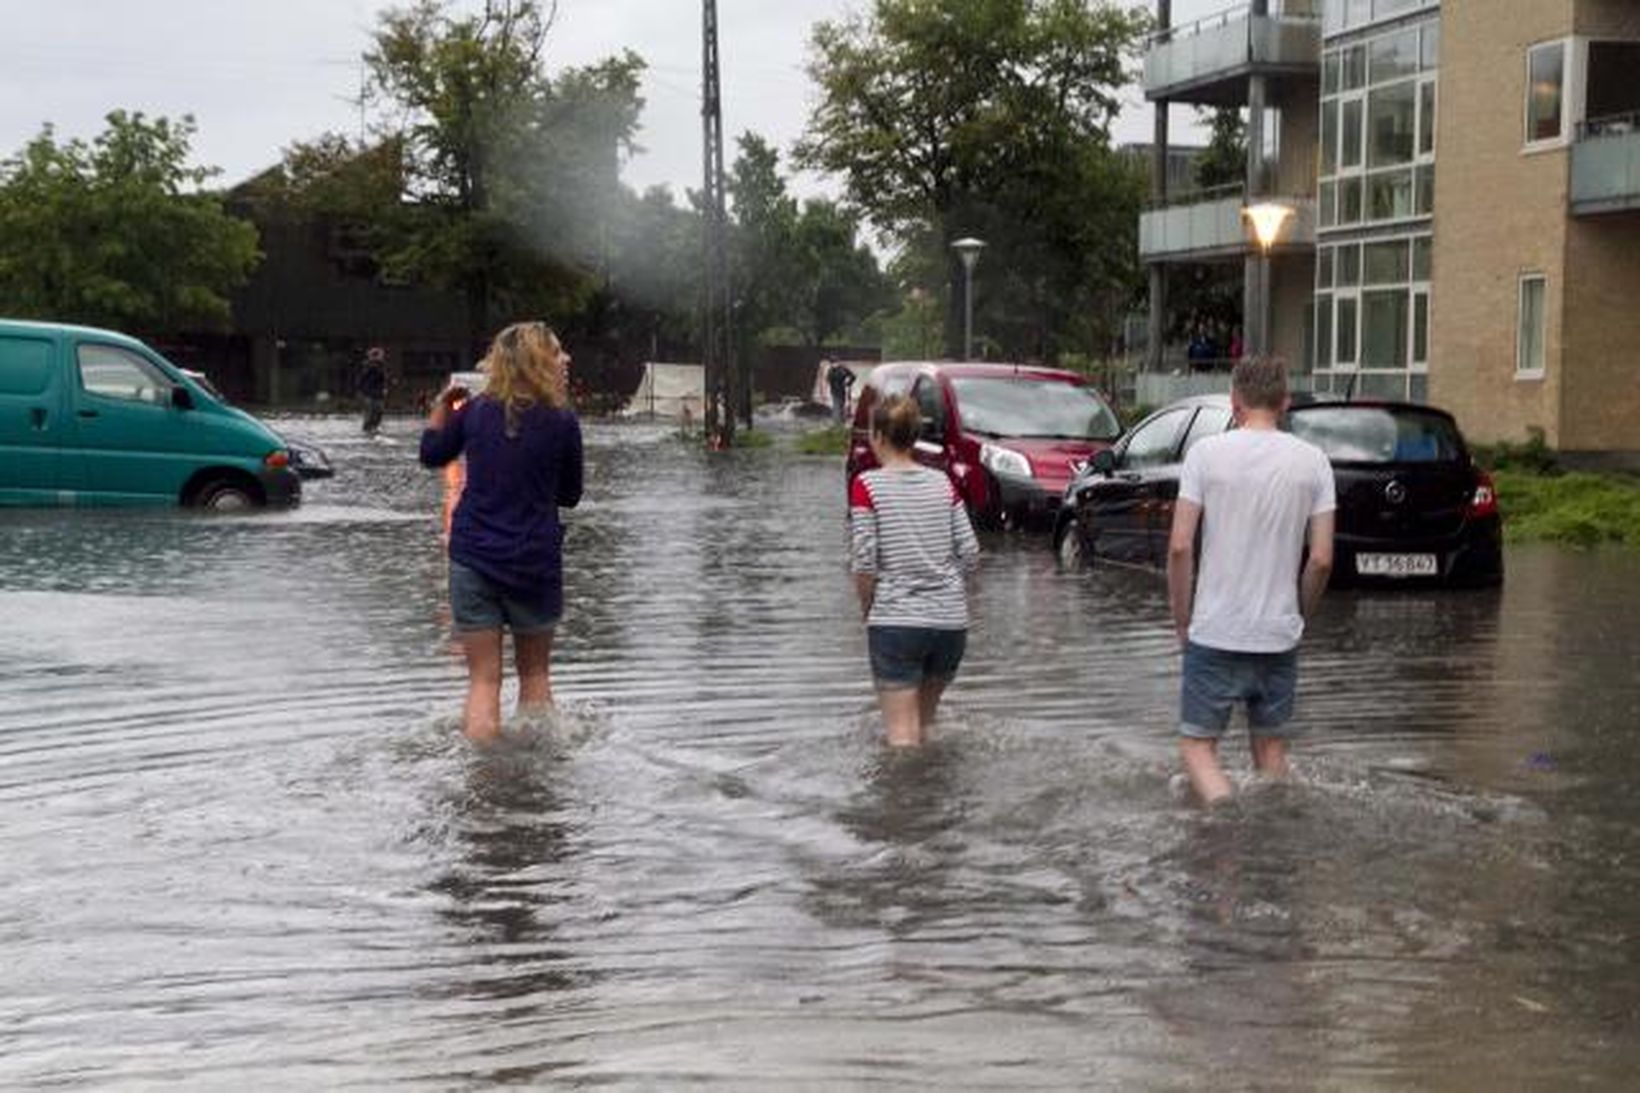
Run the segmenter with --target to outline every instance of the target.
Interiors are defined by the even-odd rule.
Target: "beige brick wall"
[[[1531,427],[1542,428],[1552,446],[1562,443],[1562,388],[1566,358],[1562,302],[1566,295],[1568,154],[1563,149],[1524,155],[1525,50],[1529,44],[1571,33],[1574,0],[1445,0],[1442,9],[1430,382],[1431,401],[1456,413],[1465,432],[1477,440],[1524,439]],[[1547,376],[1535,381],[1515,380],[1518,280],[1527,271],[1548,276]]]

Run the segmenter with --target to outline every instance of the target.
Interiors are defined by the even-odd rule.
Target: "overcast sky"
[[[284,145],[331,130],[359,132],[360,57],[384,0],[0,0],[0,157],[10,157],[48,121],[64,136],[91,136],[107,112],[117,108],[174,116],[192,112],[199,126],[195,147],[197,161],[222,168],[226,182],[237,182],[279,159]],[[636,187],[700,185],[700,5],[694,0],[562,0],[546,54],[549,66],[578,65],[631,47],[648,62],[640,155],[627,166],[624,177]],[[811,25],[861,8],[868,0],[719,0],[726,134],[758,131],[785,151],[803,130],[813,91],[804,69]],[[1151,123],[1138,91],[1129,89],[1130,107],[1117,127],[1117,140],[1148,140]],[[1174,0],[1176,23],[1223,8],[1224,0]],[[807,179],[798,188],[810,191],[821,183]]]

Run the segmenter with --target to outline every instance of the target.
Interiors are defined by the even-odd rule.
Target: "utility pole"
[[[716,0],[703,0],[703,104],[704,160],[704,269],[703,360],[706,388],[705,427],[707,442],[732,443],[740,388],[733,349],[731,285],[728,266],[727,227],[717,7]]]

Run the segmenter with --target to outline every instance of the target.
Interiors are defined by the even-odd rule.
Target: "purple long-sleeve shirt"
[[[582,437],[577,417],[567,410],[536,406],[520,412],[517,437],[506,436],[504,408],[499,402],[481,395],[450,415],[443,429],[426,429],[421,437],[420,458],[424,466],[441,467],[465,455],[465,484],[452,519],[449,547],[450,557],[555,615],[562,611],[562,528],[558,509],[577,506],[583,489]]]

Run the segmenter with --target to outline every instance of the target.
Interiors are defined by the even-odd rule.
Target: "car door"
[[[201,439],[172,403],[175,382],[157,364],[128,347],[86,339],[73,344],[73,365],[68,386],[74,414],[74,444],[66,453],[62,471],[65,484],[94,502],[113,503],[178,499],[183,485],[200,461],[196,451]]]
[[[1092,483],[1085,502],[1084,532],[1095,554],[1112,560],[1141,565],[1158,564],[1150,539],[1160,472],[1173,465],[1176,485],[1176,463],[1180,440],[1194,412],[1190,406],[1162,410],[1139,424],[1117,449],[1111,474]]]
[[[1206,437],[1223,433],[1232,427],[1233,415],[1229,405],[1206,404],[1198,407],[1185,433],[1177,454],[1172,463],[1154,468],[1147,480],[1147,532],[1152,556],[1158,565],[1165,565],[1184,458],[1195,444]]]
[[[63,386],[56,341],[48,336],[19,333],[0,334],[0,503],[40,504],[53,502],[61,485],[61,448],[67,424],[63,414]]]

